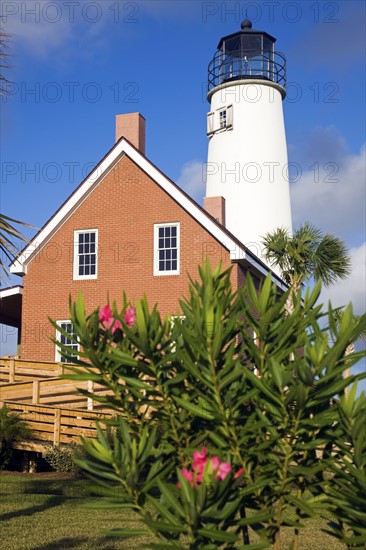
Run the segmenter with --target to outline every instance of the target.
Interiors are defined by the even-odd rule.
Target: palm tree
[[[20,231],[14,227],[14,223],[33,228],[33,226],[9,217],[3,214],[0,214],[0,282],[10,278],[10,273],[6,264],[6,260],[12,262],[16,257],[19,251],[13,240],[18,240],[23,243],[28,243],[29,241],[27,237]]]
[[[271,233],[267,233],[263,239],[265,259],[274,267],[278,267],[281,272],[283,279],[291,289],[286,306],[286,310],[291,313],[294,307],[294,300],[299,294],[303,283],[311,279],[321,280],[325,286],[329,286],[339,279],[346,279],[350,273],[351,264],[347,249],[343,241],[331,233],[323,234],[321,230],[306,222],[291,235],[287,229],[280,228]]]

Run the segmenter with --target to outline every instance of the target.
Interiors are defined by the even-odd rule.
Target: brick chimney
[[[221,224],[225,226],[226,225],[225,206],[225,198],[221,196],[215,197],[204,197],[204,209],[212,216]]]
[[[116,115],[116,142],[123,136],[145,156],[146,123],[145,118],[139,113],[132,113],[128,114]]]

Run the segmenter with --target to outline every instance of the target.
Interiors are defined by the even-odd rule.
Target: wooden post
[[[33,383],[33,387],[32,404],[36,404],[38,405],[40,401],[40,385],[39,380],[34,380]]]
[[[13,359],[11,359],[9,363],[9,383],[14,383],[15,379],[15,360]]]
[[[64,367],[63,363],[59,363],[58,366],[58,373],[60,376],[64,374]]]
[[[60,442],[61,426],[61,409],[55,409],[54,424],[54,444],[55,446],[59,446]]]
[[[94,381],[90,380],[88,380],[88,392],[92,393],[94,390]],[[87,410],[93,410],[93,399],[88,397],[87,402]]]

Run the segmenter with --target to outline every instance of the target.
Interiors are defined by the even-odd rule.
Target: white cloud
[[[205,195],[205,187],[206,167],[205,163],[198,161],[189,161],[183,165],[181,170],[181,174],[178,179],[177,183],[184,191],[201,204],[203,203],[203,198]]]
[[[345,306],[352,302],[355,314],[363,314],[366,310],[366,241],[361,246],[351,249],[350,253],[352,265],[352,271],[350,277],[333,285],[328,288],[323,288],[319,301],[327,305],[330,299],[333,307],[340,307]]]
[[[324,230],[332,232],[353,244],[359,244],[364,238],[366,222],[366,192],[365,187],[366,149],[364,145],[358,154],[343,153],[326,162],[321,161],[314,164],[312,169],[304,172],[297,182],[291,184],[291,196],[293,216],[293,220],[295,227],[301,224],[304,220],[308,220]]]
[[[13,49],[19,46],[26,47],[29,54],[40,59],[51,58],[54,63],[59,58],[55,56],[55,51],[62,51],[62,55],[80,55],[80,51],[84,48],[94,50],[99,47],[102,36],[102,31],[105,25],[114,15],[110,7],[110,2],[92,2],[85,4],[78,2],[50,2],[46,0],[14,0],[3,2],[1,13],[4,30],[11,36]]]

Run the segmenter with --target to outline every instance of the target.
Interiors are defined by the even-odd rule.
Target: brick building
[[[268,269],[216,219],[223,220],[223,198],[206,200],[206,206],[214,215],[203,209],[160,171],[144,156],[145,144],[145,119],[138,113],[116,116],[116,143],[93,171],[49,220],[11,266],[11,271],[23,277],[23,286],[9,289],[2,299],[3,321],[12,324],[9,314],[5,319],[6,304],[12,300],[11,308],[14,325],[19,327],[20,358],[51,361],[60,359],[51,340],[55,335],[48,318],[67,324],[69,317],[68,304],[69,294],[74,300],[80,290],[83,294],[88,312],[114,299],[121,307],[123,291],[132,304],[146,293],[151,305],[157,303],[161,314],[179,315],[179,300],[187,293],[189,277],[197,278],[197,267],[209,256],[213,268],[221,261],[224,269],[233,264],[232,281],[234,289],[243,284],[248,270],[258,280],[268,273]]]
[[[12,264],[10,271],[23,277],[23,286],[0,291],[1,306],[0,322],[19,328],[19,354],[23,359],[52,361],[60,359],[51,340],[55,335],[49,317],[71,330],[68,309],[69,294],[74,300],[80,290],[83,294],[88,312],[115,299],[121,307],[123,291],[132,304],[146,293],[151,305],[157,303],[161,314],[179,315],[179,301],[187,292],[189,277],[197,278],[197,267],[208,257],[213,268],[221,261],[224,269],[232,265],[232,282],[234,290],[244,284],[248,271],[259,282],[270,270],[252,251],[254,246],[260,256],[259,244],[262,235],[281,226],[291,227],[290,195],[285,173],[287,153],[282,108],[286,81],[285,58],[274,50],[275,38],[264,32],[252,29],[251,21],[244,20],[240,31],[221,39],[216,53],[209,66],[208,97],[210,108],[207,119],[209,143],[206,197],[203,209],[145,157],[145,119],[138,113],[116,116],[116,143],[90,174],[51,218]],[[249,169],[254,168],[259,175],[254,180]],[[282,281],[273,273],[274,280],[282,287]]]

